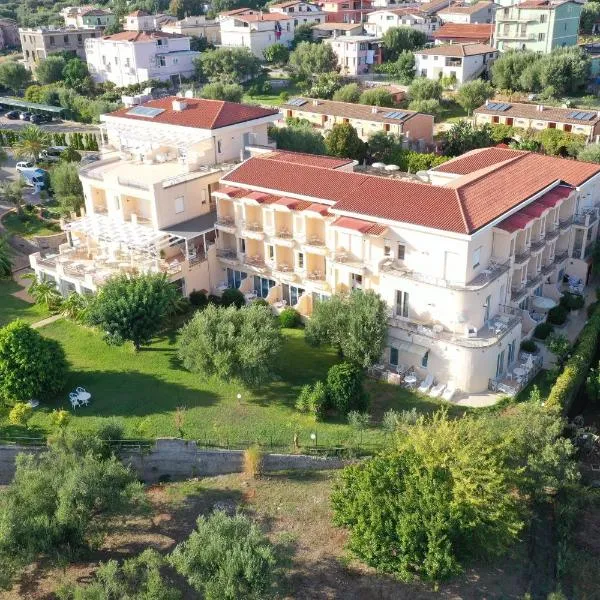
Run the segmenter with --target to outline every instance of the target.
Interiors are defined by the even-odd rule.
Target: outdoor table
[[[416,385],[417,381],[417,377],[414,375],[408,375],[404,377],[404,382],[410,387]]]
[[[87,392],[81,392],[79,393],[78,394],[78,399],[81,401],[85,402],[90,400],[91,398],[91,393]]]

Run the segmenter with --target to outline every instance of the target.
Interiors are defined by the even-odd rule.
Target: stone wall
[[[119,454],[122,460],[133,468],[141,480],[148,483],[186,479],[192,477],[235,473],[243,471],[243,450],[210,450],[198,448],[196,442],[177,439],[158,439],[152,448],[129,448],[121,450]],[[263,464],[264,471],[269,472],[285,470],[317,470],[342,468],[348,462],[337,458],[327,458],[302,455],[276,454],[265,454]],[[16,455],[22,452],[37,453],[43,451],[44,447],[1,445],[0,450],[0,484],[7,484],[12,480]]]

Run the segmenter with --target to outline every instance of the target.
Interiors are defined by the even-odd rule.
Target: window
[[[429,352],[430,351],[426,351],[422,358],[421,362],[421,366],[424,368],[426,368],[428,364]]]
[[[548,124],[548,128],[551,129],[556,129],[556,123],[552,122],[551,122],[549,123]]]
[[[539,33],[538,34],[538,41],[542,42],[543,41],[545,40],[545,33],[541,32]]]
[[[301,252],[300,251],[297,255],[297,267],[300,269],[304,269],[304,254]]]
[[[515,352],[516,340],[513,340],[508,346],[508,355],[507,364],[509,365],[513,363],[515,358]]]
[[[491,297],[492,296],[488,295],[485,300],[484,307],[484,322],[486,322],[489,320],[490,316]]]
[[[542,14],[541,16],[540,14],[540,23],[545,23],[546,21],[546,15]]]
[[[567,132],[571,132],[572,130],[572,125],[568,124],[565,124],[563,128],[564,131]]]
[[[472,267],[473,269],[477,268],[480,264],[482,247],[478,247],[473,253]]]
[[[396,316],[408,318],[409,314],[409,296],[408,292],[396,291],[396,303],[395,312]]]
[[[390,361],[389,359],[390,364],[394,366],[398,366],[399,354],[398,349],[391,346],[390,351]]]
[[[130,58],[125,58],[124,61],[125,59],[124,66],[127,68],[131,67],[130,66]]]
[[[405,258],[405,254],[406,246],[402,244],[398,244],[397,247],[397,259],[402,262]]]
[[[81,34],[77,34],[77,39],[78,43],[81,43],[82,41],[82,36]]]
[[[510,27],[509,23],[504,23],[503,26],[503,34],[504,36],[508,36],[510,31]]]
[[[158,56],[157,59],[158,66],[162,67],[166,66],[166,57],[164,56]]]
[[[246,251],[245,240],[244,238],[239,238],[238,241],[239,252],[243,254],[245,254]]]
[[[54,36],[50,36],[49,39],[50,45],[53,46],[55,45],[55,40]]]
[[[222,153],[222,147],[221,140],[218,140],[217,143],[217,151],[218,153]]]
[[[273,245],[267,245],[267,255],[269,260],[274,260],[275,254]]]
[[[175,213],[180,213],[184,212],[185,208],[184,207],[184,197],[177,197],[175,200]]]
[[[497,358],[497,362],[496,377],[498,377],[503,374],[504,370],[504,362],[505,352],[503,349],[499,354]]]
[[[386,257],[390,257],[391,255],[391,248],[389,245],[385,245],[384,248],[384,256]]]
[[[64,35],[63,37],[63,41],[65,45],[69,45],[70,43],[69,37],[68,35]]]

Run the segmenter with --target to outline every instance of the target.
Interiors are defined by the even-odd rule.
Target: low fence
[[[158,439],[153,442],[145,440],[126,440],[114,442],[115,452],[125,464],[130,465],[140,479],[147,483],[185,479],[192,477],[217,475],[243,472],[243,449],[210,449],[201,447],[194,441],[172,438]],[[348,460],[339,456],[330,456],[310,454],[290,454],[270,452],[263,455],[263,471],[268,472],[287,470],[311,470],[338,469],[348,464]],[[14,476],[16,456],[22,453],[37,454],[46,450],[45,440],[41,438],[11,438],[0,440],[0,484],[9,484]]]

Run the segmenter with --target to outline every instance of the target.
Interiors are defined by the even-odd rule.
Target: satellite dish
[[[400,169],[400,167],[396,165],[391,164],[386,166],[385,165],[385,170],[388,171],[399,171]]]

